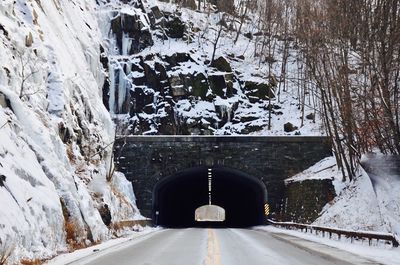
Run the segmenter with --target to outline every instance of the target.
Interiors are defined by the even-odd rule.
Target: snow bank
[[[332,202],[326,204],[317,220],[312,224],[314,225],[359,231],[378,231],[391,232],[381,209],[380,204],[375,194],[373,185],[369,177],[365,171],[360,168],[360,175],[352,182],[342,182],[342,176],[341,172],[337,167],[335,157],[329,157],[322,160],[306,170],[292,177],[285,180],[285,182],[301,182],[305,180],[322,179],[331,179],[337,195]],[[386,189],[388,195],[384,198],[388,199],[392,195],[394,196],[392,202],[396,200],[396,194],[397,188],[392,188],[390,192]],[[381,201],[386,201],[382,197]],[[395,216],[397,212],[393,212]]]
[[[347,184],[346,188],[337,196],[331,204],[327,204],[321,213],[321,216],[312,224],[317,225],[347,229],[357,231],[388,231],[386,226],[384,224],[382,214],[370,180],[365,171],[361,170],[361,174],[352,182]]]
[[[285,238],[287,240],[291,240],[291,236],[295,237],[297,242],[301,242],[302,247],[320,248],[317,250],[329,256],[334,256],[340,255],[341,258],[351,264],[365,264],[364,262],[365,258],[370,259],[366,264],[378,264],[397,265],[399,264],[400,256],[400,249],[385,245],[379,244],[375,245],[375,241],[372,247],[368,245],[368,239],[363,242],[356,241],[352,243],[342,238],[340,241],[331,239],[313,234],[309,234],[298,231],[282,229],[270,226],[258,227],[256,229],[265,231],[276,234],[276,236]],[[348,259],[343,259],[343,257],[348,257]],[[317,245],[312,243],[315,242],[319,244]],[[290,236],[289,239],[286,235]]]
[[[400,157],[377,154],[371,154],[363,156],[362,163],[368,173],[372,183],[374,191],[376,195],[382,215],[383,221],[389,232],[394,233],[398,241],[400,240]]]

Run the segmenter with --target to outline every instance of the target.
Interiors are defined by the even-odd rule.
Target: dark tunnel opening
[[[264,184],[259,180],[240,171],[222,167],[212,168],[212,179],[211,177],[212,189],[211,196],[213,205],[219,206],[225,209],[226,213],[225,221],[221,222],[195,222],[195,212],[197,208],[209,204],[209,191],[208,168],[202,167],[189,169],[163,179],[155,186],[153,197],[153,219],[156,224],[166,227],[194,227],[205,226],[238,227],[246,227],[265,224],[266,218],[264,211],[264,204],[267,203],[267,192]]]

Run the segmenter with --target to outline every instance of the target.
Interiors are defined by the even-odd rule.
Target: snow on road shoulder
[[[110,240],[101,244],[93,246],[87,248],[74,251],[75,252],[60,255],[48,261],[43,264],[50,265],[62,265],[71,264],[90,257],[109,253],[109,252],[124,248],[129,245],[137,243],[144,239],[145,239],[153,233],[160,230],[159,228],[144,227],[138,232],[133,232],[129,233],[124,237],[119,238]]]
[[[381,213],[371,182],[365,171],[361,170],[361,175],[356,178],[353,182],[349,183],[345,189],[337,196],[331,204],[327,204],[322,211],[320,217],[312,224],[318,225],[358,231],[388,231],[386,227],[384,227]]]
[[[383,245],[373,246],[362,245],[359,243],[354,243],[352,244],[348,242],[332,240],[301,232],[297,231],[281,229],[275,227],[269,226],[261,226],[256,228],[257,230],[261,230],[276,234],[284,234],[289,235],[328,246],[336,248],[345,251],[379,262],[379,264],[394,265],[398,265],[400,260],[400,248],[395,248]]]
[[[373,186],[369,177],[365,171],[360,168],[360,175],[352,182],[343,182],[341,172],[337,167],[335,158],[332,156],[324,159],[302,172],[292,177],[285,180],[285,182],[299,182],[307,180],[332,179],[332,184],[334,185],[337,196],[332,202],[326,205],[321,212],[319,218],[312,223],[315,225],[360,231],[383,231],[385,232],[392,231],[389,226],[385,224],[382,214]]]
[[[390,156],[379,154],[372,154],[366,155],[362,158],[362,165],[366,170],[371,181],[374,191],[376,195],[380,210],[382,213],[384,223],[390,232],[394,233],[397,239],[400,240],[400,167],[399,163],[400,161],[400,157],[396,156]]]

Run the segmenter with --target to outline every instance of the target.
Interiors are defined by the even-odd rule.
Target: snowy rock
[[[218,70],[222,72],[232,72],[232,69],[229,63],[225,58],[221,56],[222,57],[220,57],[213,61],[211,66],[215,67]]]
[[[106,203],[112,215],[127,220],[137,217],[135,204],[120,191],[120,187],[109,182],[112,165],[112,148],[110,144],[114,138],[114,128],[109,114],[102,103],[102,89],[105,77],[100,58],[100,45],[102,38],[95,2],[72,0],[68,1],[3,1],[0,5],[0,96],[0,175],[4,176],[0,190],[0,204],[8,207],[0,207],[0,251],[10,251],[9,264],[17,264],[20,259],[34,260],[51,257],[59,252],[110,238],[111,232],[103,222],[99,210]]]
[[[116,43],[121,55],[128,55],[135,54],[139,52],[152,45],[153,45],[153,40],[150,31],[148,23],[147,18],[144,14],[139,11],[136,11],[140,14],[123,13],[123,10],[117,14],[113,14],[113,18],[110,23],[111,23],[111,30],[115,37]]]
[[[129,134],[248,134],[246,133],[272,135],[279,134],[294,135],[295,131],[285,132],[283,126],[285,120],[296,124],[301,114],[294,102],[296,101],[297,85],[290,82],[284,90],[279,90],[279,98],[275,97],[278,92],[278,80],[274,77],[279,68],[280,56],[273,69],[268,70],[268,65],[255,58],[248,47],[256,44],[256,40],[247,40],[244,36],[240,35],[237,43],[233,43],[237,32],[225,26],[217,45],[214,63],[210,66],[211,57],[222,14],[217,12],[209,14],[176,6],[176,1],[162,1],[153,0],[145,3],[139,7],[115,3],[105,4],[100,7],[101,13],[100,19],[103,36],[103,46],[108,57],[109,81],[103,88],[103,99],[118,125],[118,132]],[[128,33],[122,17],[132,17],[130,25],[140,22],[140,31],[148,31],[153,43],[132,52],[131,47],[136,47]],[[317,122],[306,120],[298,130],[302,135],[321,134],[320,129],[321,124],[317,117]],[[269,99],[273,105],[284,102],[285,107],[277,111],[268,109]],[[235,104],[227,116],[220,115],[221,110],[229,108]],[[251,23],[246,21],[243,27],[243,33],[251,29]],[[288,71],[288,76],[296,73],[292,66]],[[223,104],[216,102],[220,98],[226,100]],[[306,106],[304,111],[311,111],[311,107]],[[190,108],[180,108],[189,104]]]
[[[292,123],[288,122],[284,124],[284,131],[287,132],[292,132],[298,129],[298,127],[293,125]]]

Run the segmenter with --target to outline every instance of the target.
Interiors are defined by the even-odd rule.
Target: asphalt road
[[[342,265],[353,264],[376,264],[356,255],[330,247],[283,234],[278,234],[262,231],[243,229],[203,229],[192,228],[188,229],[171,229],[158,231],[143,240],[133,243],[108,253],[98,253],[90,257],[70,264],[111,265],[267,265],[303,265],[325,265],[338,264]]]

